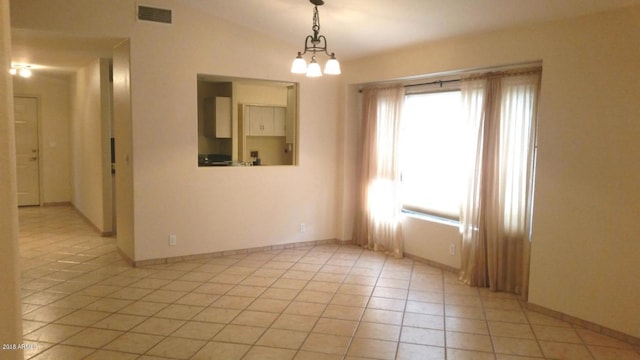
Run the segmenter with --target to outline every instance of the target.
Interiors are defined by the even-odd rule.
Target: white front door
[[[16,143],[17,180],[18,192],[18,206],[40,205],[39,166],[38,126],[37,99],[28,97],[14,97],[14,104]]]

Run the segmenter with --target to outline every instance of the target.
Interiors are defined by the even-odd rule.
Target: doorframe
[[[36,122],[37,130],[38,156],[38,190],[39,194],[38,199],[38,206],[42,207],[45,203],[44,204],[43,167],[43,155],[42,130],[41,95],[39,94],[17,93],[13,93],[13,102],[12,104],[14,107],[13,111],[15,112],[15,98],[32,98],[36,100]]]

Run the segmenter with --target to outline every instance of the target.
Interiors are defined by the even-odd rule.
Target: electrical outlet
[[[456,245],[454,244],[450,244],[450,246],[449,251],[451,256],[454,256],[456,253]]]
[[[176,235],[169,235],[169,246],[175,246],[177,241],[177,239]]]
[[[305,223],[301,223],[300,226],[300,233],[305,233],[306,231],[306,225]]]

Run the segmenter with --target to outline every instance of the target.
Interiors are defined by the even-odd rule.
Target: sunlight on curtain
[[[403,106],[404,92],[403,85],[384,88],[375,87],[363,89],[362,143],[360,147],[358,179],[357,207],[354,231],[354,242],[359,245],[383,252],[396,257],[402,257],[403,250],[400,226],[401,201],[399,194],[400,169],[398,155],[401,111]]]
[[[501,188],[505,188],[502,194],[504,200],[500,202],[503,204],[504,230],[507,235],[521,237],[525,235],[528,209],[527,199],[529,179],[531,175],[531,168],[534,140],[533,116],[538,84],[539,74],[531,74],[504,78],[502,86],[500,120],[501,127],[500,148],[500,163],[507,164],[501,174]]]
[[[484,114],[486,79],[470,79],[462,82],[461,93],[463,107],[466,112],[466,130],[462,135],[465,139],[464,160],[461,165],[466,171],[464,194],[461,201],[460,220],[460,230],[462,237],[461,257],[462,261],[460,275],[460,279],[469,285],[483,287],[488,286],[485,272],[476,269],[486,269],[486,246],[484,237],[482,237],[478,227],[480,220],[481,203],[480,190],[482,150],[482,126]]]
[[[467,197],[463,202],[461,214],[461,231],[463,235],[461,281],[474,286],[487,286],[493,290],[513,292],[526,297],[528,285],[529,233],[532,192],[533,160],[535,141],[535,120],[540,81],[540,70],[515,74],[493,74],[484,78],[464,81],[462,87],[463,103],[467,111],[469,148],[467,163],[469,171],[467,179]]]

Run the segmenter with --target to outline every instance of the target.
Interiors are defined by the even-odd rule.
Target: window
[[[464,124],[459,90],[448,91],[406,94],[403,110],[400,157],[402,176],[402,193],[404,210],[432,215],[452,220],[459,220],[461,199],[464,194],[465,169],[461,167],[462,162],[463,137],[461,136]]]

